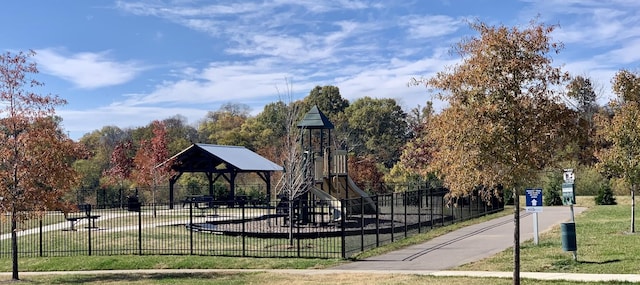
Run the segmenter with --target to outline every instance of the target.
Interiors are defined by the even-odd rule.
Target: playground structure
[[[306,155],[305,162],[311,164],[311,171],[306,175],[312,175],[307,193],[300,198],[304,200],[308,199],[325,201],[329,205],[331,220],[339,221],[345,213],[342,213],[343,206],[341,200],[362,197],[366,203],[366,213],[373,213],[377,210],[374,202],[367,193],[359,188],[349,176],[347,164],[347,150],[338,150],[332,147],[331,131],[335,127],[321,111],[314,105],[305,115],[303,119],[296,125],[302,131],[301,140],[301,151]],[[309,216],[303,208],[302,215],[302,223],[309,222]],[[346,211],[352,210],[347,206]]]

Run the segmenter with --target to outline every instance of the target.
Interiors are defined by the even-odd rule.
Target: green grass
[[[59,271],[92,270],[117,270],[140,269],[244,269],[248,268],[261,269],[283,269],[287,268],[296,269],[325,268],[345,262],[337,259],[310,259],[288,258],[248,258],[226,257],[196,256],[89,256],[34,258],[19,258],[19,271]],[[11,259],[0,259],[0,272],[11,272]]]
[[[562,251],[560,226],[556,226],[552,230],[541,235],[539,245],[535,245],[530,241],[523,244],[521,248],[521,271],[538,272],[608,273],[613,274],[638,274],[640,270],[640,234],[628,234],[630,227],[630,201],[628,197],[617,197],[620,204],[613,206],[600,206],[590,205],[588,210],[576,217],[577,261],[573,261],[572,253]],[[513,271],[513,250],[512,248],[492,257],[460,267],[459,270],[497,271]]]

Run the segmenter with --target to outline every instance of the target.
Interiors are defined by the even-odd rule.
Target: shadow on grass
[[[590,264],[601,265],[619,262],[623,261],[620,259],[611,259],[613,260],[599,261],[586,261],[580,260],[576,261],[572,260],[565,260],[557,261],[552,264],[554,267],[561,268],[565,268],[574,267],[581,264]]]
[[[578,261],[578,263],[583,264],[595,264],[600,265],[612,263],[620,262],[623,260],[617,259],[612,259],[614,260],[598,261],[600,262],[592,261]]]

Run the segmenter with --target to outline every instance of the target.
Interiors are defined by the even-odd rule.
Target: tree
[[[27,76],[39,73],[36,64],[28,59],[36,54],[32,52],[14,54],[9,52],[0,55],[0,118],[0,158],[0,195],[0,212],[10,213],[12,264],[12,278],[18,281],[18,253],[17,224],[27,219],[41,216],[45,211],[59,209],[65,206],[60,199],[75,184],[77,176],[71,165],[74,160],[81,157],[83,153],[81,148],[64,134],[55,118],[55,107],[67,103],[58,96],[37,94],[35,89],[42,86],[41,82]]]
[[[384,189],[382,184],[384,175],[380,170],[376,158],[372,156],[364,156],[357,157],[353,155],[350,155],[347,162],[348,164],[349,175],[358,186],[362,189],[369,192],[369,193],[384,194]]]
[[[202,141],[223,145],[240,145],[250,147],[248,141],[241,136],[241,127],[249,116],[250,107],[245,104],[235,104],[229,103],[220,107],[219,111],[213,112],[209,112],[204,120],[200,123],[199,128],[200,136]]]
[[[394,99],[377,99],[369,97],[363,97],[353,102],[350,106],[345,109],[344,113],[348,121],[349,139],[347,143],[349,150],[355,152],[356,156],[367,156],[374,157],[377,162],[382,164],[387,168],[391,168],[399,159],[402,146],[406,143],[409,132],[406,120],[407,115],[397,103]]]
[[[80,138],[79,143],[89,152],[88,157],[75,161],[73,167],[80,175],[80,189],[76,195],[79,203],[95,195],[96,191],[81,191],[83,190],[96,189],[100,187],[104,184],[103,178],[103,174],[110,166],[110,159],[114,149],[117,144],[130,138],[130,132],[127,130],[123,130],[115,126],[105,126],[105,127],[87,134]],[[97,195],[94,199],[97,201]]]
[[[294,205],[294,200],[307,193],[313,184],[313,163],[310,158],[310,155],[303,153],[300,143],[304,129],[298,129],[297,124],[301,116],[301,105],[295,103],[292,99],[292,93],[290,84],[288,82],[284,104],[287,106],[284,124],[285,130],[284,136],[281,140],[282,146],[282,151],[280,159],[284,168],[284,172],[276,185],[276,190],[279,195],[286,198],[288,205],[289,237],[290,247],[293,243]]]
[[[127,140],[117,144],[111,155],[110,162],[110,168],[104,171],[103,174],[106,178],[107,185],[119,185],[121,209],[123,206],[122,204],[123,200],[122,193],[125,181],[129,179],[134,166],[133,155],[133,145],[131,141]]]
[[[198,137],[197,130],[193,127],[187,124],[187,120],[185,116],[178,115],[162,120],[162,121],[165,126],[167,131],[168,148],[169,154],[174,154],[179,152],[183,150],[192,144],[192,143],[197,142]]]
[[[154,136],[150,141],[144,140],[140,142],[140,146],[134,158],[134,163],[135,167],[132,176],[139,186],[147,188],[151,190],[154,218],[156,215],[156,196],[157,188],[161,181],[166,180],[170,172],[170,163],[163,163],[168,159],[167,140],[166,129],[163,123],[159,121],[153,121],[152,124]]]
[[[258,153],[275,162],[280,159],[279,154],[283,153],[281,141],[286,135],[287,130],[285,124],[289,108],[293,108],[293,106],[288,106],[282,101],[267,104],[262,111],[254,117],[248,118],[242,126],[242,132],[247,139],[252,142],[252,145]]]
[[[513,189],[514,201],[514,284],[520,284],[519,190],[538,176],[540,170],[553,161],[553,152],[563,144],[561,129],[570,125],[566,118],[570,114],[568,108],[560,103],[559,96],[554,89],[569,78],[560,68],[551,65],[550,53],[557,53],[562,47],[561,43],[551,42],[549,35],[556,27],[532,22],[525,28],[498,26],[489,26],[480,22],[472,23],[471,27],[479,33],[479,37],[472,37],[458,43],[455,50],[463,58],[459,64],[424,81],[427,86],[439,89],[438,97],[448,102],[449,106],[430,121],[431,129],[428,135],[436,147],[430,168],[443,179],[452,196],[462,196],[470,194],[474,189],[494,189],[482,193],[485,199],[496,193],[501,186]]]
[[[618,98],[610,103],[614,114],[612,118],[605,115],[600,115],[596,117],[598,136],[608,146],[597,151],[595,155],[598,159],[597,167],[608,176],[622,178],[630,187],[631,201],[631,215],[630,232],[635,233],[635,194],[640,176],[640,76],[625,70],[620,70],[613,79],[613,90]]]
[[[344,112],[347,107],[349,107],[349,101],[342,98],[338,87],[329,85],[327,86],[317,86],[309,92],[308,96],[304,98],[303,103],[302,110],[307,110],[315,105],[332,121],[336,121],[339,114]],[[301,116],[305,114],[297,114]]]
[[[593,156],[595,144],[594,140],[595,136],[595,128],[594,117],[599,109],[597,102],[597,96],[591,83],[591,79],[580,76],[577,76],[570,81],[567,87],[567,96],[574,101],[574,106],[576,110],[576,126],[573,130],[575,140],[577,157],[579,162],[586,165],[593,165],[595,162],[595,157]]]

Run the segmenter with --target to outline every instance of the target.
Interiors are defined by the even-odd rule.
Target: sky
[[[0,14],[0,52],[13,52],[35,50],[33,59],[41,72],[34,77],[46,85],[37,92],[57,95],[67,100],[67,105],[57,107],[56,114],[62,117],[64,130],[74,139],[107,126],[134,128],[179,115],[194,127],[211,111],[215,111],[225,104],[247,104],[253,116],[261,111],[264,105],[285,98],[302,99],[316,86],[332,85],[339,87],[342,97],[352,102],[364,96],[395,99],[407,112],[434,99],[425,86],[412,86],[408,84],[412,78],[427,78],[458,62],[459,57],[449,52],[456,42],[477,34],[469,28],[469,21],[481,21],[488,24],[524,27],[532,20],[560,26],[550,36],[566,46],[559,54],[553,55],[554,63],[572,74],[590,77],[603,104],[611,98],[611,79],[621,68],[637,72],[640,61],[640,1],[634,0],[503,0],[409,0],[405,1],[385,0],[254,0],[238,1],[158,0],[140,1],[23,0],[4,2]],[[442,108],[444,103],[436,101],[436,108]]]

